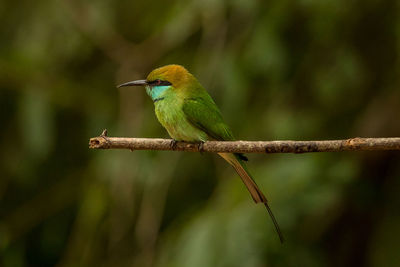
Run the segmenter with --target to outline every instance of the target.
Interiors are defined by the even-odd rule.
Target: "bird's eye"
[[[159,79],[155,79],[155,80],[150,81],[147,83],[151,86],[168,86],[172,84],[170,82]]]

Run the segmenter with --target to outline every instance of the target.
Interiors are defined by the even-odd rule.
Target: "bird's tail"
[[[283,244],[284,239],[279,226],[273,214],[271,209],[268,204],[266,198],[253,179],[249,173],[244,163],[237,155],[229,153],[218,153],[221,157],[225,159],[230,165],[232,165],[235,170],[241,178],[244,184],[245,184],[253,199],[257,203],[263,203],[265,206],[272,220],[281,242]]]

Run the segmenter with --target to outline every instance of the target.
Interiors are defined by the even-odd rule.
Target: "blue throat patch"
[[[167,86],[155,86],[149,87],[151,86],[146,86],[146,90],[147,94],[151,97],[154,102],[158,101],[163,99],[162,94],[172,86],[169,85]]]

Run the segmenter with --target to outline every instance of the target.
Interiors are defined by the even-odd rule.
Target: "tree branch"
[[[170,150],[179,151],[202,152],[210,152],[217,153],[221,152],[236,153],[296,153],[319,152],[361,151],[372,151],[395,150],[400,150],[400,138],[360,138],[358,137],[349,139],[341,140],[305,141],[213,141],[208,141],[203,144],[197,143],[179,142],[175,143],[170,139],[140,138],[108,137],[105,129],[101,135],[90,139],[89,148],[98,149],[120,149],[141,150]]]

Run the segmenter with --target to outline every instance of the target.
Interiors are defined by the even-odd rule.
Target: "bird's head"
[[[190,84],[197,81],[192,74],[189,73],[183,66],[177,65],[167,65],[154,70],[147,76],[146,80],[138,80],[125,83],[118,86],[118,87],[131,86],[145,86],[147,92],[154,102],[163,97],[164,94],[171,90],[178,92],[184,90]]]

